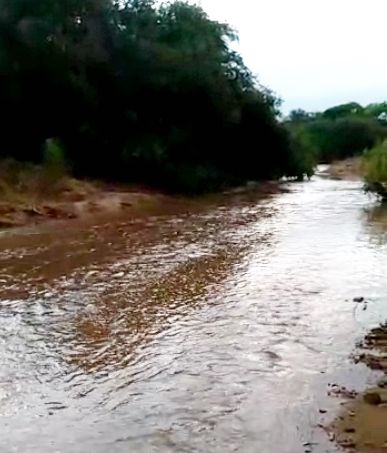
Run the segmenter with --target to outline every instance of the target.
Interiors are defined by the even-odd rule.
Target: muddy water
[[[317,425],[334,417],[339,404],[326,396],[327,383],[334,382],[358,389],[374,378],[365,368],[354,368],[347,356],[368,327],[387,317],[387,212],[361,192],[361,183],[315,178],[309,183],[292,185],[290,192],[263,199],[252,196],[237,195],[170,209],[149,218],[102,223],[94,227],[71,224],[1,234],[0,247],[0,451],[29,453],[74,452],[277,452],[288,453],[305,452],[305,442],[316,452],[334,452],[336,448]],[[366,296],[369,302],[366,312],[351,300],[358,296]]]

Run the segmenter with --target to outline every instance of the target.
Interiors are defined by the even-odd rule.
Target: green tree
[[[366,106],[364,111],[365,115],[366,115],[372,118],[378,119],[382,124],[386,124],[387,122],[387,102],[383,102],[381,103],[376,103],[370,104]]]
[[[208,190],[253,179],[277,177],[297,171],[294,166],[296,150],[291,146],[289,133],[277,119],[279,102],[271,91],[261,86],[231,44],[237,35],[229,26],[209,19],[201,8],[181,1],[160,5],[150,0],[129,0],[125,2],[108,0],[0,0],[0,102],[7,113],[0,145],[0,153],[22,160],[39,162],[43,159],[46,140],[53,137],[62,145],[66,159],[77,175],[145,182],[178,190]]]
[[[326,119],[334,120],[350,116],[362,115],[363,111],[364,111],[363,107],[359,104],[355,102],[343,104],[341,105],[335,106],[326,110],[322,113],[322,117]]]
[[[295,109],[290,112],[287,121],[293,123],[304,123],[312,121],[315,117],[315,114],[306,111],[302,109]]]

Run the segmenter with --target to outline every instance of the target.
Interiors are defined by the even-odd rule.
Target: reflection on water
[[[156,452],[302,452],[304,442],[316,442],[315,452],[335,451],[317,425],[323,420],[319,408],[330,409],[335,403],[326,399],[326,383],[357,376],[353,386],[361,386],[369,377],[366,371],[351,373],[352,366],[346,359],[356,339],[368,325],[379,321],[387,311],[387,256],[384,249],[387,227],[385,208],[376,207],[357,183],[316,178],[310,183],[292,185],[291,192],[264,199],[241,195],[181,205],[147,219],[125,220],[93,226],[67,228],[60,232],[44,229],[0,237],[0,383],[1,451],[32,452]],[[360,295],[370,299],[368,312],[356,312],[351,299]]]

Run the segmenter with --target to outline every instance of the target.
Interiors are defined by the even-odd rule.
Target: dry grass
[[[344,160],[338,161],[333,162],[330,166],[328,170],[329,173],[333,178],[345,180],[358,180],[362,178],[363,172],[362,161],[360,157],[349,158]]]
[[[363,160],[363,165],[367,191],[374,192],[380,196],[383,201],[387,201],[387,142],[385,142],[375,147],[365,154]]]
[[[0,161],[0,227],[8,227],[27,224],[31,219],[58,218],[71,218],[75,216],[74,208],[75,202],[80,202],[90,197],[97,192],[97,188],[91,183],[79,181],[69,176],[57,166],[39,166],[17,162],[12,160]]]
[[[47,167],[21,163],[12,160],[0,161],[0,203],[24,204],[31,205],[53,200],[56,201],[62,200],[67,201],[81,201],[89,193],[95,190],[92,184],[78,181],[57,170]]]
[[[39,223],[49,220],[64,220],[68,219],[94,217],[102,215],[111,216],[125,212],[136,216],[151,212],[161,205],[164,198],[159,194],[138,190],[134,191],[133,187],[78,180],[69,176],[61,165],[56,163],[39,166],[8,160],[0,162],[0,228],[4,228]]]
[[[372,149],[364,155],[363,163],[365,172],[365,177],[367,182],[372,183],[387,183],[387,142],[383,142],[385,143],[379,145]]]

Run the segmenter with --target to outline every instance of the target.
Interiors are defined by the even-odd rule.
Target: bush
[[[366,149],[372,148],[382,137],[385,131],[376,120],[353,117],[348,117],[335,120],[324,119],[315,121],[308,126],[308,131],[312,141],[318,150],[319,160],[322,162],[329,162],[354,156],[359,155]]]
[[[305,126],[300,124],[298,127],[289,128],[290,134],[290,146],[292,151],[290,155],[290,160],[288,166],[288,173],[286,176],[291,177],[295,177],[299,180],[303,180],[305,176],[309,178],[313,175],[318,162],[317,157],[317,150]]]
[[[51,138],[46,140],[44,151],[43,162],[45,167],[66,173],[67,165],[65,159],[65,153],[63,148],[58,140]]]
[[[64,150],[57,139],[50,138],[46,140],[43,153],[42,175],[40,179],[44,187],[45,186],[55,190],[61,183],[62,179],[66,177],[68,173],[68,168],[66,163]]]
[[[366,190],[377,193],[382,199],[387,201],[387,142],[384,142],[364,154],[363,161],[363,166],[366,184]]]
[[[385,110],[385,103],[379,104],[365,108],[354,102],[333,107],[321,113],[306,112],[302,110],[292,111],[288,117],[285,124],[295,137],[296,141],[300,139],[310,149],[317,160],[322,163],[329,163],[335,160],[340,160],[359,155],[366,149],[370,149],[387,137],[387,130],[386,123],[381,120]]]

